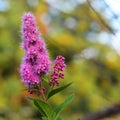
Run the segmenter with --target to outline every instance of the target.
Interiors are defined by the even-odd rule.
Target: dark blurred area
[[[82,115],[96,111],[106,107],[112,104],[120,101],[120,62],[120,48],[120,38],[116,34],[120,29],[119,15],[115,14],[105,0],[90,0],[88,1],[82,0],[21,0],[0,0],[0,120],[40,120],[39,117],[40,115],[32,104],[25,99],[25,96],[29,96],[29,94],[22,90],[26,87],[21,83],[21,79],[19,73],[19,68],[24,52],[21,48],[21,19],[22,15],[26,12],[31,12],[35,15],[37,23],[41,33],[42,38],[46,41],[47,47],[52,61],[58,54],[65,56],[67,65],[67,69],[65,75],[65,79],[61,81],[61,85],[62,84],[73,81],[73,85],[65,91],[60,94],[56,95],[51,101],[52,105],[55,106],[59,104],[72,92],[74,92],[76,97],[72,103],[64,111],[62,114],[64,120],[70,120],[69,115],[72,120],[76,120],[78,118]],[[120,119],[119,115],[115,120]],[[120,5],[120,1],[118,4]]]

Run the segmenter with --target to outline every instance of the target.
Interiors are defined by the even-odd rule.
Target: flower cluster
[[[61,108],[61,104],[58,106],[56,107],[61,109],[58,111],[58,109],[52,109],[50,105],[48,104],[48,100],[54,95],[58,93],[68,87],[71,83],[65,85],[61,87],[59,79],[62,78],[63,80],[64,76],[64,71],[66,66],[64,57],[60,55],[58,55],[54,61],[53,71],[49,72],[49,71],[51,67],[51,61],[49,60],[49,56],[47,51],[45,42],[42,40],[37,27],[34,16],[30,13],[25,13],[23,17],[22,18],[22,31],[21,29],[22,35],[22,48],[24,49],[25,53],[20,68],[20,73],[22,80],[23,83],[28,87],[27,89],[30,94],[34,94],[36,97],[34,98],[33,96],[32,98],[28,96],[28,97],[34,104],[38,109],[41,115],[40,119],[43,120],[52,120],[61,119],[61,117],[59,115],[59,111],[61,112],[61,111],[67,104],[71,102],[74,96],[73,94],[68,97],[62,104],[63,105]],[[47,111],[50,110],[49,112]],[[37,100],[36,98],[37,96]],[[46,108],[47,106],[47,110]]]
[[[47,74],[50,68],[51,62],[49,59],[48,53],[46,49],[46,46],[43,40],[41,39],[38,28],[37,27],[34,16],[30,13],[25,13],[22,19],[22,40],[23,38],[22,47],[23,47],[25,51],[25,55],[23,61],[21,65],[20,72],[22,79],[22,80],[27,87],[31,87],[39,83],[41,79],[42,76]]]
[[[62,56],[58,55],[55,60],[55,63],[53,72],[51,74],[51,81],[50,79],[49,83],[53,88],[56,84],[58,86],[60,84],[59,79],[60,78],[64,79],[62,78],[64,78],[64,74],[63,73],[65,69],[66,65],[65,62],[65,58]]]

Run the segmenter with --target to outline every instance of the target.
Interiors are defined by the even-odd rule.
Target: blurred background
[[[75,93],[75,97],[73,101],[62,113],[63,120],[76,120],[85,114],[94,112],[107,107],[111,105],[120,101],[120,34],[120,0],[18,0],[0,0],[0,120],[39,120],[39,114],[35,107],[29,102],[25,98],[25,96],[29,96],[27,92],[22,90],[26,87],[21,83],[21,79],[19,73],[19,68],[24,52],[20,47],[21,41],[21,16],[26,12],[30,11],[35,15],[37,22],[39,28],[42,36],[46,42],[48,50],[50,54],[52,60],[59,54],[65,56],[67,65],[67,69],[65,75],[65,79],[60,82],[67,83],[72,81],[73,83],[69,88],[60,94],[56,95],[51,100],[52,105],[55,106],[61,103],[69,94],[73,92]],[[120,116],[115,116],[117,117],[111,118],[111,120],[120,120]]]

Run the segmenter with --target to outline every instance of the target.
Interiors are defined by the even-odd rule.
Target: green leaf
[[[63,90],[72,84],[73,83],[70,83],[66,85],[53,90],[49,93],[48,94],[47,99],[48,99],[57,93]]]
[[[42,76],[42,80],[48,83],[49,81],[48,77],[46,76]]]
[[[43,101],[39,99],[34,99],[33,101],[36,106],[41,114],[44,116],[45,116],[50,119],[52,119],[53,116],[52,116],[54,112],[50,106],[46,103]]]
[[[48,120],[47,117],[42,117],[42,120]]]
[[[26,99],[31,102],[32,102],[34,98],[31,98],[26,96]]]
[[[34,99],[33,102],[36,107],[41,114],[42,116],[46,116],[46,114],[41,107],[36,99]]]
[[[59,116],[56,120],[62,120]]]
[[[23,91],[30,90],[38,90],[38,87],[30,87],[32,88],[27,88],[23,89]]]
[[[72,102],[73,98],[74,98],[74,94],[71,94],[66,100],[57,107],[54,111],[56,114],[56,118],[57,118],[62,110],[71,102]]]

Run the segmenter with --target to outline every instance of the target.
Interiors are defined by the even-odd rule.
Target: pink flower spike
[[[22,43],[22,47],[23,47],[25,51],[25,55],[20,69],[20,73],[22,78],[22,80],[25,84],[25,85],[29,87],[33,86],[37,84],[39,84],[41,77],[47,74],[48,73],[50,68],[51,62],[49,59],[48,53],[47,51],[45,42],[41,39],[39,31],[35,21],[35,17],[30,13],[25,13],[22,18],[22,39],[23,39]]]
[[[55,60],[55,63],[53,72],[51,74],[51,81],[50,79],[49,84],[52,86],[57,85],[58,86],[60,84],[59,79],[60,78],[64,79],[62,78],[64,78],[64,74],[63,73],[65,69],[66,65],[65,62],[65,58],[62,56],[58,55]]]

